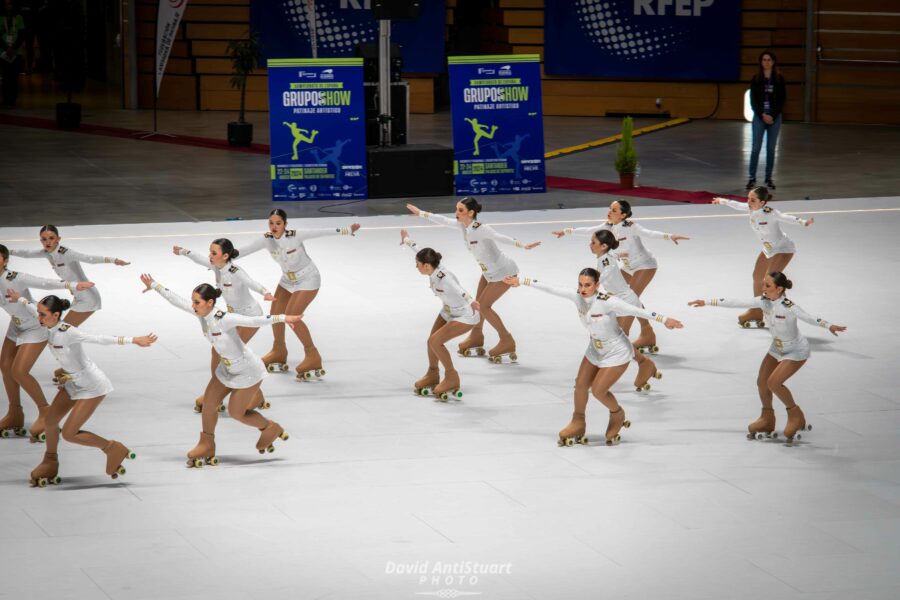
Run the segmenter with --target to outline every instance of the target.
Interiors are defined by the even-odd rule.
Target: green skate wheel
[[[136,453],[132,451],[129,451],[127,458],[132,460],[136,459]]]
[[[3,429],[1,433],[0,431],[0,437],[1,437],[5,439],[11,437],[11,435],[10,430]]]

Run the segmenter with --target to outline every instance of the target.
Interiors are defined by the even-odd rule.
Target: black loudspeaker
[[[371,7],[374,17],[379,20],[392,20],[415,19],[419,17],[421,0],[372,0]]]
[[[364,58],[363,68],[364,82],[378,82],[380,78],[379,75],[379,64],[378,43],[362,43],[357,45],[356,52],[356,56]],[[402,59],[400,45],[392,43],[390,53],[390,81],[397,82],[401,81]]]
[[[418,196],[453,196],[453,152],[452,148],[429,144],[412,145],[388,147],[375,146],[367,148],[368,168],[369,198],[406,198]]]
[[[394,118],[391,122],[391,145],[401,145],[407,143],[408,114],[407,106],[408,86],[407,82],[391,83],[391,113]],[[364,88],[366,135],[366,145],[380,145],[380,125],[378,121],[378,117],[380,110],[378,85],[374,83],[365,83]]]

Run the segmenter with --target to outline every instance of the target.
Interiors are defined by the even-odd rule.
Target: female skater
[[[764,314],[765,325],[770,329],[773,341],[760,366],[757,382],[758,390],[762,405],[761,416],[748,426],[748,439],[774,437],[776,421],[772,405],[774,392],[787,408],[787,423],[783,431],[788,443],[792,443],[795,436],[800,439],[799,431],[811,429],[806,423],[805,417],[785,383],[792,376],[805,364],[810,354],[809,343],[799,330],[797,319],[829,330],[835,336],[847,328],[811,316],[785,296],[785,290],[792,288],[792,283],[782,272],[771,272],[762,279],[762,297],[744,300],[714,299],[708,301],[696,300],[689,302],[690,306],[701,307],[706,305],[739,308],[757,308]]]
[[[610,415],[605,437],[607,445],[616,444],[620,439],[619,433],[622,427],[630,427],[630,422],[625,419],[625,413],[610,390],[627,369],[633,357],[642,368],[651,361],[640,353],[636,353],[627,336],[620,327],[615,317],[623,315],[639,316],[662,323],[669,329],[682,328],[682,323],[625,302],[614,296],[598,292],[601,276],[597,269],[587,268],[579,272],[577,292],[541,283],[532,278],[511,276],[504,279],[507,284],[514,287],[523,284],[572,301],[576,305],[582,324],[588,331],[591,338],[577,375],[574,397],[574,411],[572,420],[559,434],[559,445],[571,446],[575,443],[587,444],[585,414],[588,401],[588,389],[609,411]]]
[[[82,344],[86,343],[150,346],[158,338],[153,334],[131,338],[102,335],[88,335],[62,320],[62,313],[69,309],[70,302],[51,295],[44,297],[36,306],[15,290],[10,290],[9,298],[26,307],[49,334],[50,351],[65,370],[65,375],[60,383],[58,392],[46,416],[46,450],[42,462],[31,472],[30,481],[33,486],[43,487],[50,483],[60,483],[58,456],[57,452],[60,434],[60,422],[69,414],[61,431],[62,436],[67,442],[101,449],[107,456],[106,473],[114,479],[127,472],[121,465],[125,458],[135,459],[135,454],[118,441],[103,438],[82,428],[104,399],[114,389],[108,378],[84,352]]]
[[[417,271],[429,277],[431,290],[443,303],[443,307],[436,319],[427,342],[427,351],[429,364],[427,373],[413,385],[416,393],[423,395],[433,394],[445,401],[452,397],[461,398],[459,373],[453,367],[451,355],[444,345],[449,341],[469,331],[480,322],[479,302],[475,300],[463,289],[455,275],[441,265],[441,254],[430,248],[418,249],[415,242],[409,237],[407,230],[401,229],[401,244],[405,245],[415,253]],[[438,361],[445,367],[444,380],[440,379]]]
[[[8,412],[0,421],[0,437],[8,437],[12,434],[24,437],[24,414],[21,404],[20,387],[32,398],[39,412],[30,429],[31,442],[45,441],[45,416],[49,408],[40,385],[30,372],[38,357],[46,345],[48,337],[46,329],[42,328],[36,318],[23,306],[9,300],[8,296],[11,290],[31,300],[28,288],[55,289],[66,289],[73,294],[94,287],[92,282],[74,282],[45,279],[24,273],[7,270],[10,255],[6,246],[0,244],[0,305],[10,316],[10,322],[0,353],[0,369],[9,404]]]
[[[786,215],[766,204],[773,198],[767,188],[761,186],[753,188],[749,193],[746,205],[740,202],[717,197],[712,200],[712,204],[723,204],[736,210],[749,212],[751,225],[762,242],[763,249],[757,258],[753,272],[753,295],[759,297],[762,293],[764,276],[771,272],[783,272],[796,251],[795,243],[782,232],[779,222],[798,224],[808,226],[814,223],[813,217],[805,220],[791,215]],[[739,325],[745,328],[764,326],[762,309],[751,308],[738,316]]]
[[[205,463],[216,465],[214,433],[218,418],[218,406],[231,393],[227,411],[231,417],[249,426],[255,427],[262,432],[255,448],[261,453],[274,451],[273,441],[277,438],[288,439],[288,435],[278,423],[267,419],[251,408],[257,406],[261,383],[267,373],[264,364],[241,340],[236,330],[239,327],[256,327],[278,323],[297,324],[302,317],[297,315],[275,315],[251,317],[215,310],[215,301],[221,295],[221,291],[205,283],[194,288],[190,302],[177,295],[153,280],[151,275],[143,274],[140,279],[146,286],[145,292],[155,290],[172,305],[197,317],[206,338],[214,347],[220,358],[220,362],[207,386],[202,407],[202,429],[199,444],[187,454],[189,466],[200,467]]]
[[[527,244],[497,232],[489,225],[482,224],[476,220],[483,207],[473,197],[466,197],[456,204],[455,220],[443,216],[422,211],[412,204],[407,204],[407,208],[413,214],[443,226],[458,227],[461,231],[467,247],[480,266],[482,274],[477,287],[476,298],[480,305],[481,319],[465,341],[459,344],[458,351],[462,356],[485,355],[483,329],[485,319],[499,334],[499,342],[487,353],[491,362],[501,363],[503,355],[508,355],[511,361],[517,360],[515,341],[499,316],[492,307],[509,288],[502,278],[518,273],[518,266],[497,247],[498,242],[529,250],[538,246],[540,242]]]
[[[125,266],[131,264],[118,258],[83,254],[66,247],[60,245],[61,239],[57,227],[53,225],[44,225],[40,231],[40,240],[43,250],[33,250],[13,249],[9,251],[11,255],[27,258],[46,258],[59,278],[68,281],[86,281],[87,278],[81,265],[82,262],[91,264],[110,263],[119,266]],[[73,294],[72,306],[66,315],[65,321],[71,325],[78,326],[87,320],[93,313],[101,308],[101,298],[98,290],[93,287]]]
[[[321,281],[319,271],[306,252],[303,241],[330,235],[355,235],[361,225],[354,223],[349,227],[330,229],[308,229],[286,230],[287,218],[285,210],[275,209],[270,212],[268,221],[269,231],[260,238],[239,250],[241,255],[246,256],[265,248],[283,270],[269,314],[302,315],[318,293]],[[321,377],[326,373],[322,368],[322,359],[313,342],[309,328],[301,319],[293,329],[304,348],[305,358],[296,368],[298,380],[309,380],[312,376]],[[269,372],[288,371],[284,324],[273,325],[273,348],[262,358]]]
[[[203,267],[213,270],[216,283],[215,287],[221,290],[229,313],[234,313],[249,317],[264,316],[263,311],[250,294],[250,290],[257,292],[267,301],[272,301],[276,298],[261,284],[252,279],[245,271],[231,262],[240,254],[234,247],[231,241],[225,238],[218,238],[210,244],[208,258],[179,246],[173,246],[173,254],[186,257]],[[258,332],[258,327],[238,327],[237,332],[242,342],[247,343]],[[219,357],[213,346],[210,372],[214,374],[219,362]],[[203,396],[201,395],[195,401],[194,411],[198,413],[202,412]],[[260,393],[258,408],[269,408],[270,404],[264,401]],[[224,403],[217,407],[220,412],[224,412]]]
[[[658,266],[656,259],[643,245],[641,236],[672,241],[677,245],[679,240],[689,240],[689,237],[647,229],[638,223],[631,221],[632,211],[630,203],[624,200],[616,200],[611,203],[607,217],[607,222],[599,226],[570,228],[551,232],[559,238],[569,234],[584,235],[590,236],[598,229],[610,229],[619,243],[616,253],[623,264],[623,277],[639,298],[654,277]],[[643,318],[639,318],[640,334],[633,344],[638,351],[643,352],[657,353],[659,349],[656,343],[655,334],[649,322]]]

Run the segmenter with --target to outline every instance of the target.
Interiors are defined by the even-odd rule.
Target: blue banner
[[[466,56],[448,58],[449,67],[454,153],[454,170],[457,195],[512,194],[546,192],[545,176],[540,64],[538,55],[510,55],[506,56]]]
[[[362,65],[362,58],[326,59],[273,59],[268,61],[268,77],[271,149],[271,174],[273,200],[367,199],[367,182]]]
[[[556,0],[545,3],[545,72],[551,75],[680,80],[738,80],[740,76],[741,5],[738,0]]]
[[[259,34],[264,58],[312,58],[308,4],[306,0],[251,0],[250,9],[250,28]],[[369,8],[371,0],[316,0],[315,6],[317,57],[355,57],[357,43],[378,42],[379,23]],[[444,34],[446,15],[446,0],[429,0],[421,2],[420,17],[414,20],[392,22],[392,42],[401,45],[404,73],[442,73],[444,69]]]

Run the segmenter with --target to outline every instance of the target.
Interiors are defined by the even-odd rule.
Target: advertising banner
[[[276,201],[338,199],[365,199],[367,195],[367,182],[362,65],[362,58],[326,59],[271,59],[267,62],[270,116],[272,197]]]
[[[738,80],[740,75],[741,2],[734,0],[556,0],[545,3],[545,72],[550,75],[680,80]]]
[[[538,55],[505,55],[500,56],[461,56],[448,58],[449,68],[454,154],[454,172],[457,195],[512,194],[546,192],[540,68]]]

